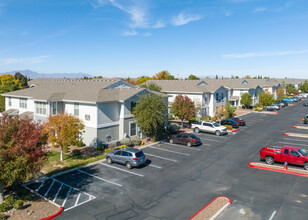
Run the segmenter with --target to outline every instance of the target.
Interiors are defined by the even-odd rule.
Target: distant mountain
[[[13,75],[17,72],[19,72],[25,76],[26,76],[32,79],[41,78],[79,78],[88,77],[92,77],[94,76],[89,74],[83,73],[56,73],[48,74],[38,73],[34,71],[30,70],[20,70],[18,71],[11,71],[3,73],[0,73],[0,75],[7,74],[13,74]]]

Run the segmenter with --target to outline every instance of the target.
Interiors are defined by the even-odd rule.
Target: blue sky
[[[200,76],[218,74],[226,77],[232,74],[240,76],[249,75],[264,75],[272,77],[286,77],[308,78],[308,0],[302,0],[119,0],[0,0],[0,72],[29,69],[42,73],[64,73],[81,72],[106,76],[135,77],[143,75],[152,75],[162,70],[167,70],[175,75],[186,76],[193,74]]]

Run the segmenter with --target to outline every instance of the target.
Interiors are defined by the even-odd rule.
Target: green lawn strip
[[[68,155],[63,154],[63,162],[60,161],[60,152],[55,151],[51,151],[48,156],[48,159],[44,168],[47,171],[46,174],[49,177],[55,174],[65,171],[75,168],[83,166],[87,164],[95,162],[101,160],[105,158],[105,155],[91,156],[75,156],[75,157]],[[59,164],[64,166],[61,168],[57,168],[53,167],[54,164]]]

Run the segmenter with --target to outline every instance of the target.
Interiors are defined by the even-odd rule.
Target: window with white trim
[[[12,106],[12,98],[10,96],[8,99],[8,106]]]
[[[36,114],[45,115],[46,115],[46,111],[47,105],[45,102],[36,102]]]
[[[56,115],[57,113],[57,102],[51,102],[51,113],[52,115]]]
[[[27,99],[25,98],[20,98],[20,106],[18,107],[23,108],[27,108]]]
[[[74,103],[74,114],[75,116],[79,116],[79,103]]]
[[[138,135],[137,134],[137,127],[136,123],[132,122],[130,124],[130,136]]]

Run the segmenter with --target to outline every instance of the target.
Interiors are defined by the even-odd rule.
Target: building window
[[[132,101],[131,104],[131,110],[130,108],[131,113],[132,113],[137,104],[137,102],[136,101]]]
[[[137,128],[136,123],[132,122],[130,124],[130,136],[138,135],[137,134]]]
[[[36,105],[36,114],[46,115],[46,103],[44,102],[37,102]]]
[[[20,98],[20,108],[27,108],[27,99],[23,98]]]
[[[74,114],[75,116],[79,116],[79,103],[74,103]]]
[[[216,93],[216,101],[219,101],[219,95],[220,94]]]
[[[107,143],[111,142],[112,138],[111,135],[107,134],[109,135],[106,135],[106,141]]]
[[[222,91],[221,96],[221,100],[224,100],[224,93]]]
[[[51,102],[51,113],[52,115],[56,115],[57,113],[57,102]]]
[[[10,96],[8,99],[8,105],[11,106],[12,106],[12,100]]]

